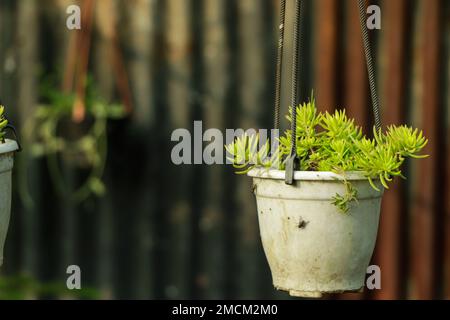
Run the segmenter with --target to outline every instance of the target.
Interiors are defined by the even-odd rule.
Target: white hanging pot
[[[14,159],[14,154],[19,148],[17,143],[13,140],[6,139],[5,143],[0,143],[0,267],[3,263],[3,251],[8,228],[9,224],[10,217],[11,203],[11,177]]]
[[[254,169],[247,174],[252,177],[257,203],[260,232],[265,253],[272,273],[273,283],[277,289],[289,292],[290,296],[307,297],[320,297],[326,293],[335,293],[359,291],[364,287],[366,272],[374,250],[378,230],[382,193],[372,188],[366,178],[361,173],[347,173],[344,178],[350,182],[357,191],[357,202],[352,203],[349,212],[343,213],[332,202],[336,194],[344,195],[346,191],[342,176],[329,172],[295,172],[295,182],[292,186],[285,184],[285,172],[276,170]]]

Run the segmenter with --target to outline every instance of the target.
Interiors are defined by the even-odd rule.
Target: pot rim
[[[16,151],[20,148],[15,140],[7,139],[5,139],[5,141],[4,143],[0,143],[0,154],[10,153]]]
[[[368,180],[367,176],[361,171],[349,171],[344,174],[338,174],[333,172],[317,171],[295,171],[294,176],[294,180],[303,181],[334,181],[339,180],[341,181],[346,180],[351,181]],[[254,178],[268,179],[279,180],[285,180],[285,171],[281,170],[262,168],[254,168],[248,172],[247,176]]]

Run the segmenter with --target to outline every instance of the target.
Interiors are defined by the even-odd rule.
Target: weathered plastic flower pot
[[[3,263],[3,251],[8,228],[9,224],[10,217],[11,203],[11,177],[14,159],[14,154],[18,149],[18,145],[15,141],[7,139],[5,143],[0,143],[0,267]]]
[[[260,232],[265,253],[271,269],[274,285],[277,289],[289,292],[290,296],[305,297],[320,297],[324,294],[359,291],[364,287],[366,271],[371,259],[375,245],[378,230],[382,192],[375,191],[364,176],[358,173],[346,173],[346,180],[351,182],[358,193],[358,201],[352,204],[348,213],[342,213],[331,201],[336,194],[345,195],[345,188],[342,176],[329,172],[295,172],[295,185],[285,185],[285,171],[258,169],[254,169],[247,174],[253,178],[257,203]]]

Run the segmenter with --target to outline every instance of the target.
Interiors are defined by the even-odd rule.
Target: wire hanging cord
[[[275,101],[274,124],[274,129],[280,129],[280,118],[281,100],[282,78],[283,57],[284,53],[285,26],[286,18],[286,0],[280,0],[279,38],[278,43],[277,65],[276,68],[276,80]]]
[[[302,88],[299,84],[299,78],[300,68],[302,65],[302,46],[303,42],[301,28],[301,24],[303,13],[303,0],[296,0],[295,5],[295,18],[294,29],[293,52],[292,81],[291,105],[292,111],[291,134],[291,152],[289,157],[286,162],[286,175],[285,180],[286,184],[292,185],[294,182],[294,173],[298,166],[297,147],[296,131],[297,129],[297,107],[299,100],[299,88]]]
[[[365,0],[357,0],[358,4],[361,28],[363,38],[364,48],[366,58],[369,80],[374,117],[375,125],[377,131],[381,130],[381,124],[380,105],[377,93],[375,73],[373,60],[369,37],[368,30],[366,23],[366,7]]]

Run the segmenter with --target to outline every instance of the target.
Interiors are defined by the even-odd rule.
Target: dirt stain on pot
[[[298,224],[298,228],[301,229],[305,229],[306,227],[309,222],[304,220],[303,219],[301,216]]]

